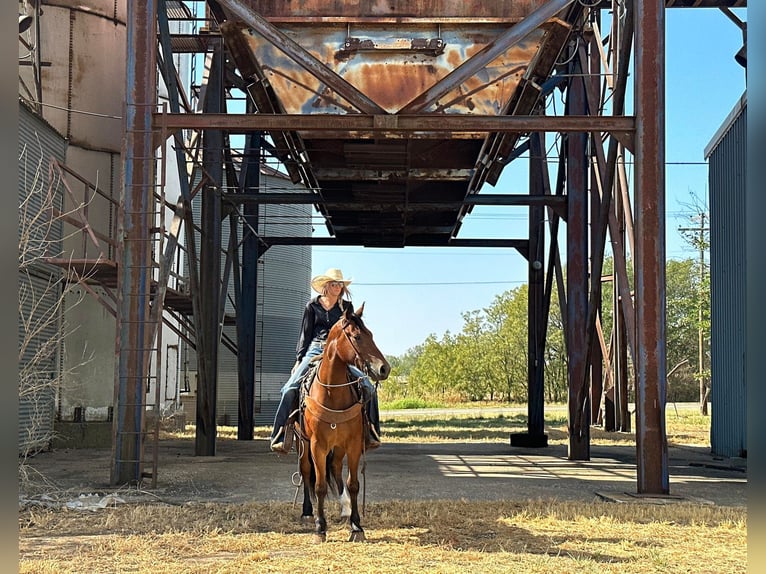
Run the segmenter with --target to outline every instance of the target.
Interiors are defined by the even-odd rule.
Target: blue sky
[[[526,263],[515,250],[495,248],[427,248],[375,249],[340,246],[336,247],[313,247],[312,272],[317,275],[330,267],[340,267],[346,275],[355,278],[351,288],[355,306],[365,302],[365,316],[381,350],[388,355],[400,355],[422,342],[432,333],[441,338],[447,330],[456,334],[463,329],[462,313],[487,308],[498,294],[526,282]],[[742,33],[719,9],[669,9],[666,14],[666,160],[667,258],[695,257],[695,251],[680,238],[676,228],[688,225],[692,194],[707,206],[707,168],[704,158],[704,148],[745,90],[745,71],[733,58],[742,44]],[[462,227],[460,237],[525,237],[526,217],[522,208],[475,208]],[[526,192],[526,175],[524,169],[506,169],[496,188],[483,189],[489,193]],[[741,20],[746,20],[746,10],[733,11]],[[320,224],[316,226],[320,235],[325,227]]]

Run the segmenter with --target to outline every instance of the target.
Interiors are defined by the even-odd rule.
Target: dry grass
[[[156,504],[131,504],[90,512],[28,508],[19,512],[19,572],[40,574],[97,572],[214,573],[269,572],[366,572],[398,574],[421,572],[449,574],[511,572],[540,573],[654,573],[658,572],[733,573],[746,572],[746,509],[684,503],[666,505],[564,502],[555,500],[478,502],[452,501],[368,503],[363,521],[369,541],[365,544],[349,544],[346,525],[330,523],[327,544],[311,544],[311,526],[298,522],[299,509],[285,503],[217,504],[197,503],[175,506]],[[384,420],[386,441],[490,441],[527,428],[524,415],[485,417],[468,414],[434,419],[418,418]],[[667,418],[669,442],[679,444],[707,444],[710,420],[691,412],[669,410]],[[566,413],[552,411],[545,420],[550,442],[566,442]],[[635,443],[633,433],[614,434],[592,429],[592,444]],[[266,438],[270,428],[256,428],[256,437]],[[217,435],[223,438],[236,431],[222,427]],[[328,517],[338,514],[334,504],[330,505]],[[182,436],[194,436],[192,426]]]
[[[367,544],[348,544],[346,525],[331,524],[326,545],[311,544],[310,527],[296,521],[297,511],[286,503],[229,505],[197,504],[180,507],[155,505],[123,506],[92,514],[57,511],[26,511],[20,514],[20,572],[41,574],[95,572],[215,573],[315,571],[352,571],[399,574],[416,572],[463,573],[470,570],[483,573],[506,572],[632,572],[637,574],[663,572],[746,572],[746,522],[744,509],[689,505],[664,506],[567,503],[546,501],[500,502],[441,501],[432,502],[369,504],[364,518],[368,539]]]

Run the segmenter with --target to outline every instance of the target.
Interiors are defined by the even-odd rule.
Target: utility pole
[[[710,229],[705,226],[706,218],[706,213],[701,211],[699,215],[700,226],[696,228],[679,228],[679,231],[697,232],[696,242],[699,250],[699,284],[698,307],[698,371],[700,395],[700,403],[699,407],[701,416],[708,416],[708,411],[707,405],[710,389],[705,383],[704,368],[704,340],[703,317],[703,292],[702,287],[704,283],[705,275],[705,249],[706,243],[704,237],[704,233]]]

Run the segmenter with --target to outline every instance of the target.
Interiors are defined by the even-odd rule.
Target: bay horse
[[[353,365],[375,381],[385,380],[390,373],[390,365],[374,342],[372,333],[362,321],[364,303],[355,313],[347,309],[329,331],[321,359],[313,377],[308,393],[304,398],[305,406],[302,417],[302,428],[296,429],[300,440],[298,447],[300,472],[303,480],[304,494],[302,518],[307,520],[313,515],[312,500],[316,503],[314,542],[319,543],[326,541],[325,500],[329,489],[340,497],[344,507],[341,517],[348,516],[351,534],[349,541],[360,542],[366,539],[361,525],[357,499],[360,486],[358,475],[359,464],[364,452],[367,431],[365,419],[361,379],[352,379],[348,366]],[[344,489],[342,473],[344,458],[347,462],[348,474]]]

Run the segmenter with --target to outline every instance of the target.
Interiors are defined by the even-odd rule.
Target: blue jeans
[[[295,369],[286,383],[282,386],[280,402],[275,417],[271,438],[275,438],[286,423],[291,411],[297,402],[299,392],[300,380],[307,371],[312,358],[322,354],[324,343],[312,342],[300,364]],[[380,437],[380,426],[378,400],[376,389],[367,376],[360,370],[354,366],[349,365],[349,370],[354,377],[361,378],[363,383],[369,392],[370,400],[367,406],[367,412],[370,422]]]

